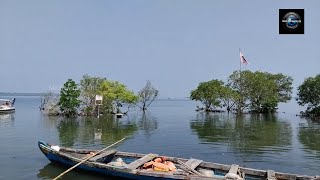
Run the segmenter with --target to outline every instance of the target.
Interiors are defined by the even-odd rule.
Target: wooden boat
[[[174,163],[177,169],[175,172],[165,172],[149,170],[141,168],[144,164],[158,157],[158,154],[145,154],[122,152],[112,149],[101,152],[76,168],[95,173],[123,178],[146,180],[163,179],[177,179],[200,180],[212,180],[233,179],[237,180],[246,179],[254,179],[275,180],[277,179],[290,180],[294,179],[299,180],[320,180],[320,176],[310,176],[276,172],[272,170],[261,170],[242,167],[235,164],[231,165],[227,165],[202,161],[197,159],[187,159],[171,157],[165,157],[170,161]],[[98,152],[94,150],[76,149],[65,148],[51,145],[47,143],[39,141],[38,144],[39,148],[50,161],[70,167],[80,162],[84,159],[88,157],[93,153]],[[119,157],[124,161],[119,164],[114,163],[115,159],[119,159]]]

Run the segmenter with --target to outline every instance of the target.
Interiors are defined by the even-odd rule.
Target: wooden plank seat
[[[267,170],[267,180],[276,180],[277,179],[275,175],[275,171],[271,170]]]
[[[239,166],[240,165],[234,164],[232,164],[228,172],[224,177],[226,179],[233,179],[237,180],[242,179],[240,180],[244,179],[244,174],[242,174],[239,170]],[[239,175],[238,172],[238,170],[239,171]]]
[[[192,169],[194,170],[197,166],[199,166],[202,161],[203,163],[203,160],[195,159],[192,158],[188,160],[185,164],[186,165]]]
[[[104,152],[93,157],[88,160],[91,161],[96,161],[103,158],[108,156],[109,155],[114,154],[118,151],[114,149],[106,151],[104,151]]]
[[[238,168],[239,170],[239,165],[235,164],[232,164],[230,169],[229,170],[228,174],[229,173],[237,174]]]
[[[141,158],[134,161],[130,163],[127,167],[129,169],[133,170],[139,167],[147,162],[151,161],[152,160],[157,157],[159,156],[156,154],[150,154],[152,153],[148,154],[142,157]]]

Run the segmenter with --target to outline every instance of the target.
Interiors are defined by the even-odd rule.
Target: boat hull
[[[103,168],[91,165],[87,163],[84,163],[76,167],[79,169],[93,173],[98,173],[102,175],[112,176],[130,179],[145,180],[157,180],[162,179],[167,180],[178,179],[182,179],[180,178],[168,178],[162,177],[146,176],[138,174],[136,174],[128,172],[123,168],[110,167],[109,169],[107,168]],[[71,167],[77,164],[78,162],[71,160],[72,159],[62,157],[48,148],[48,146],[44,143],[40,142],[38,143],[39,147],[43,153],[51,162],[60,164],[69,167]]]
[[[154,154],[145,154],[122,152],[114,150],[109,152],[101,153],[87,161],[83,162],[81,165],[77,166],[77,169],[85,170],[91,172],[109,176],[113,176],[123,178],[143,180],[152,180],[161,179],[168,180],[177,179],[200,180],[221,180],[230,173],[237,175],[237,173],[244,173],[246,179],[276,180],[276,179],[287,180],[295,179],[296,180],[320,180],[320,176],[310,176],[277,172],[270,170],[253,169],[233,164],[234,165],[229,165],[221,164],[194,159],[187,159],[172,157],[166,157],[167,160],[180,166],[176,168],[183,171],[175,172],[175,173],[151,171],[139,168],[144,163],[148,162],[151,155],[151,158],[160,157],[157,155],[153,156]],[[84,159],[89,157],[93,153],[99,152],[95,150],[73,149],[53,146],[49,144],[39,141],[38,146],[45,156],[51,161],[68,167],[72,167]],[[199,172],[204,169],[214,171],[213,175],[206,176],[198,175],[195,173],[190,173],[189,168],[194,165],[191,171],[198,167]],[[124,159],[125,163],[130,163],[122,166],[114,166],[111,159],[117,158],[120,157]],[[189,163],[187,170],[180,165],[185,165]]]
[[[6,113],[11,113],[15,112],[15,108],[6,108],[4,109],[0,109],[0,114],[3,113],[3,114]]]

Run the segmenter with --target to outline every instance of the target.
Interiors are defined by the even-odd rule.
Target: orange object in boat
[[[163,171],[169,171],[169,166],[165,164],[161,163],[153,162],[154,170],[159,169],[161,169]]]
[[[150,168],[153,164],[155,162],[151,161],[146,163],[143,165],[143,168]]]
[[[162,158],[158,157],[159,158],[155,158],[154,161],[154,162],[161,163],[162,162]]]
[[[163,163],[166,161],[166,157],[162,156],[157,158],[156,159],[155,157],[154,162]]]
[[[154,167],[153,170],[155,171],[168,172],[170,171],[166,169],[157,168],[159,167]]]
[[[159,157],[163,160],[161,161],[164,162],[168,159],[164,156]]]
[[[165,163],[169,168],[170,171],[176,171],[176,168],[174,164],[170,161],[166,161]]]

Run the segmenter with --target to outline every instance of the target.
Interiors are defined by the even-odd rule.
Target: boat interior
[[[187,159],[171,157],[166,157],[166,160],[173,162],[174,166],[176,167],[176,171],[159,171],[154,173],[177,175],[186,175],[201,176],[201,179],[212,179],[214,176],[214,179],[235,179],[239,180],[244,179],[266,179],[270,180],[281,179],[316,179],[316,177],[302,176],[294,174],[282,173],[276,172],[272,170],[261,170],[242,167],[236,164],[229,165],[207,162],[197,159]],[[125,152],[121,152],[114,149],[110,149],[100,153],[89,159],[88,161],[106,165],[110,165],[117,168],[124,169],[135,170],[140,172],[138,173],[153,173],[155,172],[143,168],[146,163],[150,162],[159,157],[163,157],[156,154],[144,154]],[[58,151],[80,159],[84,159],[99,151],[86,150],[84,149],[76,149],[62,148]]]

